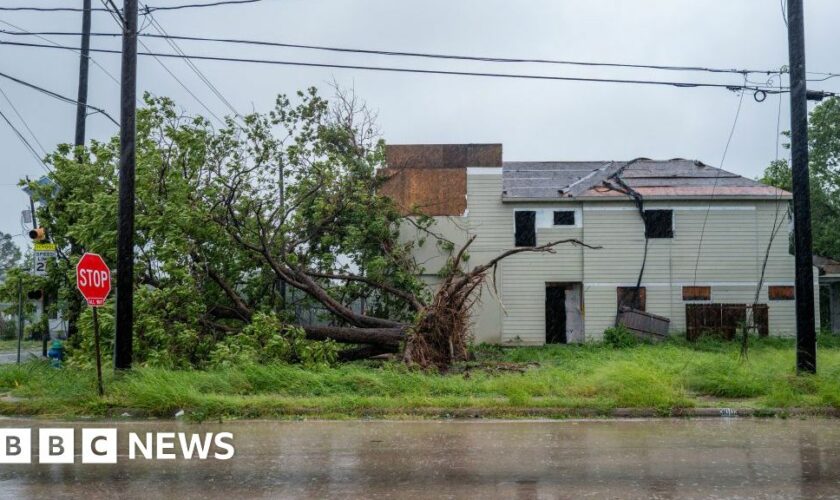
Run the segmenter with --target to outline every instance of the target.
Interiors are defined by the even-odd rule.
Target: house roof
[[[637,159],[628,162],[605,161],[561,162],[503,162],[503,201],[541,201],[571,199],[626,199],[628,193],[624,186],[628,186],[645,198],[671,199],[676,198],[696,199],[721,198],[769,198],[790,199],[790,193],[715,167],[708,166],[699,161],[680,159],[662,160]]]

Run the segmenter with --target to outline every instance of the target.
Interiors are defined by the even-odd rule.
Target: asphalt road
[[[17,359],[17,350],[13,351],[4,351],[0,352],[0,365],[7,364],[16,363]],[[34,358],[41,358],[41,352],[29,349],[21,351],[21,360],[23,361]]]
[[[840,496],[840,424],[837,420],[719,419],[683,420],[505,421],[452,421],[238,422],[200,425],[175,422],[91,422],[71,424],[78,427],[119,427],[119,452],[117,465],[80,464],[78,429],[75,465],[0,465],[0,497],[9,498],[401,498],[835,498]],[[127,434],[163,431],[198,433],[232,431],[236,455],[231,460],[131,460],[127,454]],[[0,420],[0,427],[62,427],[69,425],[55,422]],[[38,435],[33,431],[33,448]]]

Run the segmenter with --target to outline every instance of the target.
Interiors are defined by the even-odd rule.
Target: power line
[[[155,61],[196,101],[214,118],[221,123],[224,123],[199,97],[195,95],[189,87],[158,57],[154,57]],[[113,5],[112,0],[102,0],[104,7],[111,13],[116,23],[122,27],[123,19],[121,16],[117,18],[120,13],[112,11],[108,4]],[[137,40],[146,50],[150,50],[146,44],[141,40]]]
[[[32,138],[42,151],[44,155],[49,154],[42,144],[29,126],[27,122],[12,101],[0,86],[0,92],[12,109]]]
[[[176,10],[192,8],[199,8],[220,6],[242,4],[256,3],[263,0],[223,0],[214,2],[194,4],[187,4],[172,6],[145,7],[141,13],[150,13],[155,11],[172,10]]]
[[[263,0],[224,0],[208,3],[190,4],[186,4],[170,6],[154,6],[146,7],[141,14],[146,14],[151,12],[211,7],[241,4],[255,3]],[[22,11],[31,12],[83,12],[84,9],[72,7],[45,7],[23,6],[14,6],[10,7],[0,7],[0,11],[14,11],[18,12]],[[108,8],[92,8],[91,12],[108,12]]]
[[[138,55],[213,61],[323,68],[346,69],[400,73],[427,74],[458,76],[489,77],[496,78],[599,83],[631,84],[665,86],[670,86],[680,88],[720,88],[734,91],[745,90],[759,93],[774,94],[780,93],[774,88],[764,87],[756,85],[671,81],[661,80],[619,79],[506,73],[439,70],[401,67],[352,65],[264,59],[182,54],[171,54],[151,52],[138,52]],[[74,50],[74,48],[65,46],[59,47],[33,43],[4,41],[0,41],[0,45],[6,45],[52,49],[59,48]],[[92,52],[119,54],[120,50],[106,49],[92,49]],[[781,92],[788,92],[787,87]],[[832,92],[825,95],[834,95]]]
[[[155,60],[178,84],[195,100],[214,118],[224,125],[224,121],[215,114],[181,79],[176,76],[172,70],[157,56],[152,56]],[[137,41],[148,51],[150,50],[146,44],[141,40]]]
[[[714,198],[715,192],[731,142],[734,135],[742,107],[744,94],[745,93],[741,92],[732,126],[716,173],[708,206],[705,215],[700,235],[694,272],[693,283],[696,286],[698,268],[701,254],[703,241],[708,219],[711,209],[712,202]]]
[[[237,117],[242,116],[230,102],[208,78],[204,74],[189,58],[183,59],[193,71],[227,108]],[[153,15],[149,14],[148,18],[153,28],[163,35],[168,44],[179,54],[183,56],[186,55],[177,43],[168,37],[168,34],[161,24],[157,21]]]
[[[25,81],[11,76],[7,74],[0,72],[0,77],[2,77],[24,86],[34,89],[49,96],[67,103],[78,105],[80,103],[74,99],[62,95]],[[85,103],[84,106],[97,112],[102,114],[119,127],[119,123],[105,111],[102,109]],[[43,46],[47,48],[51,46]]]
[[[34,36],[56,46],[61,47],[60,44],[44,36],[40,33],[33,32],[4,20],[0,20],[0,23],[10,26],[23,32],[17,34],[29,35]],[[103,66],[91,57],[87,58],[109,77],[114,82],[118,85],[120,84],[119,80]],[[4,30],[0,30],[0,33],[8,34],[12,33]],[[77,36],[82,35],[79,32]]]
[[[255,40],[227,38],[174,35],[167,33],[156,34],[150,33],[139,33],[138,36],[150,38],[162,38],[176,40],[251,45],[284,48],[290,48],[333,52],[404,57],[408,57],[502,63],[524,63],[583,66],[590,67],[610,67],[636,69],[648,69],[670,71],[681,71],[738,74],[763,74],[770,75],[783,73],[783,71],[771,69],[727,68],[696,66],[640,64],[533,58],[512,58],[489,56],[475,56],[459,54],[450,54],[351,48]],[[98,32],[90,35],[100,37],[121,37],[121,33],[110,33]],[[43,32],[43,34],[61,36],[78,36],[73,32],[54,32]],[[840,76],[834,73],[811,73],[815,74]],[[5,34],[20,35],[19,33],[0,31]]]
[[[44,162],[30,142],[29,142],[17,128],[5,114],[0,109],[0,116],[8,125],[13,131],[18,138],[24,145],[29,151],[39,164],[48,174],[52,171],[49,168]]]

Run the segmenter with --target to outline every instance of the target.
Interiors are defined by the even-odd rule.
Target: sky
[[[628,160],[636,157],[696,159],[755,179],[772,159],[788,156],[776,134],[779,112],[781,130],[789,129],[789,96],[770,95],[761,104],[745,93],[736,123],[740,95],[729,90],[411,74],[198,61],[194,63],[239,112],[268,111],[277,95],[316,85],[329,96],[332,82],[351,88],[378,113],[379,124],[387,143],[503,143],[505,160]],[[469,0],[264,0],[254,4],[157,12],[154,17],[169,34],[252,39],[289,43],[369,49],[516,58],[537,58],[659,65],[776,69],[787,64],[787,35],[779,0],[565,0],[525,1]],[[182,41],[177,43],[185,53],[328,63],[468,71],[743,84],[740,75],[510,63],[471,62],[214,44]],[[78,55],[72,51],[0,45],[0,71],[73,98],[77,93]],[[38,177],[46,173],[5,123],[0,122],[0,230],[14,235],[21,246],[29,242],[21,234],[20,212],[28,207],[28,200],[15,184],[23,176]],[[74,138],[75,107],[0,78],[0,86],[47,151]],[[805,0],[807,71],[840,73],[836,50],[840,45],[840,3],[836,0]],[[138,91],[172,97],[187,113],[208,113],[154,58],[141,57],[138,64]],[[89,103],[119,117],[119,85],[106,72],[119,79],[119,55],[94,53],[90,73]],[[29,31],[80,31],[81,13],[0,12],[0,29],[12,29],[7,22]],[[213,112],[220,116],[231,112],[181,59],[164,59],[164,64]],[[88,117],[88,138],[105,139],[117,133],[115,125],[96,113]],[[82,0],[3,0],[1,5],[82,6]],[[93,13],[93,32],[117,32],[118,27],[107,13]],[[0,109],[28,136],[11,105],[0,95]],[[840,78],[810,84],[810,88],[840,92]],[[120,49],[118,38],[93,38],[92,47]],[[150,50],[173,52],[163,40],[144,39]],[[197,3],[185,0],[148,0],[150,6]],[[55,43],[78,46],[77,37],[49,36]],[[766,84],[767,75],[752,75],[751,80]],[[734,122],[735,128],[727,154],[723,154]],[[24,37],[0,36],[0,40],[23,41]],[[141,18],[145,32],[156,32]]]

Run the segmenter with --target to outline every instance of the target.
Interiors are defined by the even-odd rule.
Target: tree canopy
[[[813,250],[815,254],[840,260],[840,193],[840,98],[833,97],[816,106],[809,116],[809,158],[813,245]],[[765,170],[762,182],[791,191],[791,168],[788,160],[779,160],[774,162]]]

